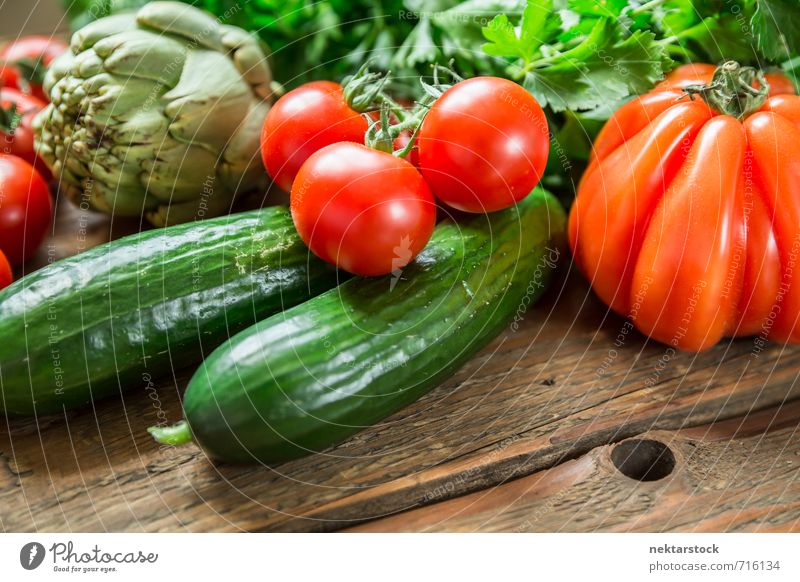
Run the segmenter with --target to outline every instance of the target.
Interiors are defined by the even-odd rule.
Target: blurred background
[[[15,38],[21,34],[41,34],[50,35],[56,32],[66,33],[68,26],[60,0],[0,0],[0,37],[5,39]]]

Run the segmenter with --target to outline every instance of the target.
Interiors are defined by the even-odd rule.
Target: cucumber
[[[305,303],[263,321],[235,336],[212,353],[192,377],[184,397],[184,421],[170,427],[152,427],[149,432],[161,443],[176,445],[194,440],[214,459],[233,462],[277,463],[325,449],[399,410],[453,375],[462,364],[493,339],[542,294],[553,273],[564,233],[565,215],[555,197],[537,189],[516,207],[489,215],[477,215],[458,223],[449,221],[439,224],[426,248],[402,273],[380,278],[356,278]]]
[[[226,339],[263,318],[337,285],[336,271],[311,255],[295,231],[288,208],[273,207],[140,233],[89,250],[27,275],[0,292],[0,405],[5,412],[17,415],[45,414],[76,407],[131,387],[145,387],[158,375],[195,363]]]

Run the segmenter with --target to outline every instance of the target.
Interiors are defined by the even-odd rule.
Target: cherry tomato
[[[326,261],[356,275],[373,276],[388,274],[405,266],[425,247],[432,233],[436,218],[435,200],[420,173],[406,160],[350,142],[340,142],[326,147],[311,155],[298,173],[291,194],[291,213],[298,233],[314,254]]]
[[[44,101],[49,101],[48,97],[44,92],[41,85],[46,69],[55,58],[68,49],[68,45],[59,39],[41,35],[30,35],[18,39],[6,45],[0,52],[0,60],[16,67],[23,77],[16,87]]]
[[[287,191],[291,190],[292,183],[300,168],[310,155],[328,145],[343,141],[362,143],[369,124],[362,116],[348,106],[344,99],[342,85],[327,81],[318,81],[305,84],[291,91],[279,99],[271,109],[265,120],[261,137],[261,151],[265,167],[278,186]]]
[[[45,107],[45,103],[34,97],[12,89],[5,89],[0,92],[0,141],[0,152],[7,154],[16,155],[34,166],[47,181],[51,176],[48,168],[37,156],[34,149],[34,132],[31,124],[34,116]],[[10,125],[13,109],[22,117],[17,126],[10,132]]]
[[[449,89],[434,103],[423,122],[418,135],[420,169],[435,195],[450,207],[469,212],[490,212],[509,207],[529,194],[541,179],[549,154],[549,134],[546,118],[536,99],[521,87],[511,81],[490,77],[476,77],[458,83]]]
[[[0,64],[0,89],[5,88],[15,89],[20,90],[20,77],[19,72],[15,67],[8,65]]]
[[[13,275],[11,267],[5,255],[0,250],[0,289],[5,288],[13,282]]]
[[[406,147],[410,140],[412,135],[411,132],[406,130],[401,132],[399,136],[394,141],[394,150],[401,150]],[[419,168],[419,157],[418,140],[415,139],[416,144],[404,158],[417,168]]]
[[[47,183],[29,163],[15,156],[0,154],[0,248],[12,265],[19,265],[33,254],[41,243],[49,227],[52,213],[52,205]]]

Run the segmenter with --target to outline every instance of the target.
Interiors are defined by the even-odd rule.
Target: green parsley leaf
[[[662,77],[665,66],[671,62],[663,46],[655,42],[655,36],[652,32],[638,31],[622,41],[618,41],[618,33],[612,19],[601,19],[587,38],[574,48],[554,57],[539,67],[528,71],[524,74],[523,85],[536,96],[542,105],[548,104],[554,111],[595,109],[611,101],[615,101],[647,90]]]
[[[498,14],[483,30],[483,34],[489,42],[483,46],[483,50],[489,55],[499,57],[513,57],[520,58],[527,64],[533,59],[541,45],[547,42],[560,25],[560,19],[552,10],[552,0],[527,0],[519,28],[519,35],[508,17],[504,14]]]
[[[797,0],[755,0],[756,9],[752,19],[752,25],[759,48],[767,58],[775,60],[784,59],[800,54],[800,10]]]

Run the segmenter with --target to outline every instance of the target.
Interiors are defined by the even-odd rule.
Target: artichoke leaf
[[[171,144],[165,143],[163,148],[156,149],[154,158],[152,148],[149,158],[142,160],[143,175],[142,180],[148,191],[162,201],[170,202],[174,200],[179,202],[199,197],[202,192],[204,183],[215,180],[217,161],[217,155],[201,147],[185,144]]]
[[[103,133],[115,144],[119,144],[118,149],[138,144],[149,144],[152,148],[154,144],[158,144],[164,141],[168,137],[169,120],[156,108],[138,110],[126,120],[120,123],[108,125]]]
[[[218,51],[224,51],[220,33],[220,25],[216,18],[205,12],[188,5],[172,2],[155,1],[147,4],[138,11],[137,16],[138,24],[169,34],[181,36],[189,40],[194,44]]]
[[[224,156],[219,168],[219,178],[227,188],[234,190],[238,189],[241,181],[259,184],[259,188],[266,188],[267,180],[260,158],[251,152],[259,151],[260,143],[260,131],[269,108],[264,102],[253,104],[241,126],[236,130],[224,152]]]
[[[91,116],[96,124],[101,125],[110,124],[137,116],[140,112],[158,107],[163,88],[156,83],[138,79],[126,81],[122,84],[116,83],[107,83],[83,84],[90,96],[86,113]]]
[[[198,199],[184,202],[173,203],[168,206],[160,206],[157,211],[147,213],[147,219],[156,226],[165,226],[192,221],[211,216],[215,216],[230,212],[232,208],[233,196],[229,193],[217,192],[212,196],[203,196]]]
[[[196,50],[188,56],[181,78],[177,85],[163,95],[162,99],[166,104],[164,108],[165,114],[173,120],[170,129],[170,134],[178,140],[219,150],[226,146],[230,132],[244,121],[253,98],[251,89],[225,55],[205,50]]]
[[[88,50],[72,58],[70,71],[74,76],[82,78],[89,78],[104,72],[104,60],[92,50]]]
[[[91,48],[95,43],[110,36],[118,34],[128,30],[134,30],[136,27],[136,18],[135,14],[127,13],[122,13],[115,15],[106,17],[88,24],[73,34],[70,43],[72,52],[76,54]]]
[[[146,30],[131,30],[107,38],[97,42],[92,49],[102,59],[105,70],[114,75],[136,79],[148,79],[173,88],[180,78],[187,55],[186,45],[165,35],[160,36]]]

